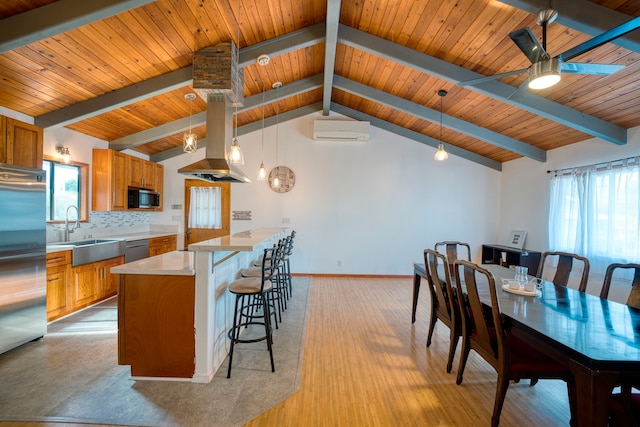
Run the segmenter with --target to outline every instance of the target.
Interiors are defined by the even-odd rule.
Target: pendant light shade
[[[264,127],[265,105],[264,107],[265,101],[265,91],[263,86],[262,113],[262,129],[261,152],[261,156],[263,159],[264,147]],[[258,175],[257,179],[260,181],[266,180],[267,176],[267,172],[263,161],[261,161],[258,171]]]
[[[448,159],[448,154],[445,150],[442,140],[443,124],[443,107],[442,105],[443,101],[443,97],[447,95],[447,90],[439,90],[437,94],[441,97],[440,100],[440,141],[437,152],[435,154],[434,159],[437,161],[443,161]]]
[[[189,125],[189,131],[183,135],[183,151],[187,153],[195,153],[197,150],[197,137],[191,130],[191,125],[192,107],[193,101],[196,96],[194,93],[188,93],[184,96],[186,100],[188,100],[190,104]]]

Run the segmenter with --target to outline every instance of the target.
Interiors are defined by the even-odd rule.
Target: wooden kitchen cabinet
[[[73,302],[72,289],[69,285],[69,281],[71,257],[71,251],[62,251],[47,253],[46,258],[46,269],[47,291],[46,301],[47,313],[47,321],[51,321],[61,317],[73,311]]]
[[[141,188],[157,191],[155,187],[156,182],[155,177],[155,163],[133,156],[128,156],[129,160],[128,171],[129,177],[128,182],[128,186],[132,187]]]
[[[3,116],[0,116],[0,163],[4,163],[33,168],[42,169],[43,153],[43,128]]]
[[[171,236],[158,237],[149,239],[149,256],[153,256],[177,250],[177,235],[169,235]]]
[[[156,211],[163,211],[163,189],[164,169],[164,165],[157,163],[153,163],[155,169],[154,176],[155,184],[154,182],[153,190],[158,193],[159,193],[160,197],[160,202],[158,207],[153,210]]]
[[[124,263],[124,256],[114,258],[71,268],[74,280],[73,293],[73,298],[74,310],[86,307],[108,297],[115,295],[117,292],[118,276],[110,273],[110,268]]]
[[[92,209],[96,211],[118,211],[127,209],[127,199],[128,193],[127,180],[128,156],[115,150],[107,149],[93,149],[92,178]]]

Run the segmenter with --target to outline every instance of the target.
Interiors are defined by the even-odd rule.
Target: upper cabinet
[[[118,211],[127,209],[127,178],[128,156],[115,150],[107,149],[94,149],[92,157],[92,210],[97,211]]]
[[[15,165],[41,169],[43,158],[43,128],[6,117],[0,115],[0,163],[14,164]]]
[[[96,211],[116,211],[128,209],[128,187],[143,188],[160,193],[160,206],[152,210],[157,211],[162,211],[163,170],[163,166],[137,157],[128,155],[111,149],[93,149],[92,177],[92,209]]]
[[[132,187],[141,188],[157,191],[155,187],[156,182],[155,177],[155,163],[133,156],[129,156],[129,177],[128,186]]]

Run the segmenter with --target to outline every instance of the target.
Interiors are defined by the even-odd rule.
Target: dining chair
[[[426,346],[429,347],[431,343],[435,325],[438,319],[450,329],[450,340],[449,353],[446,368],[447,373],[451,372],[453,360],[459,339],[461,335],[461,326],[459,317],[457,303],[452,289],[450,273],[446,256],[434,250],[428,249],[424,249],[424,255],[425,267],[431,298],[431,312],[429,328]],[[443,273],[444,281],[441,280],[439,272]]]
[[[627,382],[621,386],[620,393],[617,393],[612,396],[611,408],[612,426],[640,426],[640,393],[633,393],[633,389],[640,389],[640,377],[635,381]],[[634,263],[612,263],[607,268],[600,295],[601,298],[608,299],[610,289],[616,270],[633,270],[634,275],[631,284],[631,289],[625,305],[640,309],[640,264]]]
[[[567,286],[571,275],[574,271],[574,262],[579,260],[578,265],[582,265],[582,270],[578,290],[582,292],[586,291],[587,284],[590,266],[588,259],[579,255],[571,253],[556,251],[548,251],[542,253],[536,277],[542,279],[549,267],[548,267],[553,258],[557,260],[557,265],[553,279],[544,276],[544,278],[560,286]]]
[[[470,246],[468,243],[456,241],[442,241],[438,242],[434,245],[434,250],[445,254],[449,263],[450,274],[452,278],[453,276],[454,262],[458,259],[460,254],[459,251],[461,249],[466,252],[466,256],[459,258],[471,261],[471,251]],[[439,248],[444,248],[444,252]]]
[[[632,263],[622,264],[624,263],[612,263],[607,268],[600,295],[601,298],[608,299],[611,284],[615,271],[619,269],[634,269],[634,276],[631,285],[631,289],[627,300],[626,305],[640,309],[640,264]]]
[[[523,340],[512,335],[503,323],[494,278],[491,272],[469,261],[457,260],[454,269],[458,294],[466,293],[467,298],[457,298],[462,319],[462,349],[456,384],[462,384],[463,374],[470,351],[473,350],[490,364],[496,371],[498,375],[493,413],[491,423],[492,427],[498,426],[510,379],[517,381],[528,378],[545,379],[563,379],[567,384],[572,419],[575,415],[576,389],[573,376],[570,370]],[[483,286],[487,286],[490,296],[490,314],[487,313],[481,300],[476,276],[482,278]]]

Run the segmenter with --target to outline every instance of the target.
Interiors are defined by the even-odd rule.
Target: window
[[[551,181],[549,227],[549,237],[550,249],[576,253],[589,258],[592,271],[603,273],[610,262],[640,262],[640,156],[615,162],[556,172]]]
[[[188,228],[201,228],[218,229],[222,228],[222,205],[221,188],[217,187],[197,187],[195,186],[190,188],[190,200],[191,202],[188,223]]]
[[[59,222],[65,220],[68,207],[73,205],[79,209],[80,215],[80,219],[84,221],[88,220],[87,184],[88,165],[76,163],[65,164],[52,159],[45,159],[42,164],[47,176],[46,217],[47,222]],[[76,219],[76,213],[72,210],[70,213],[70,219]]]

